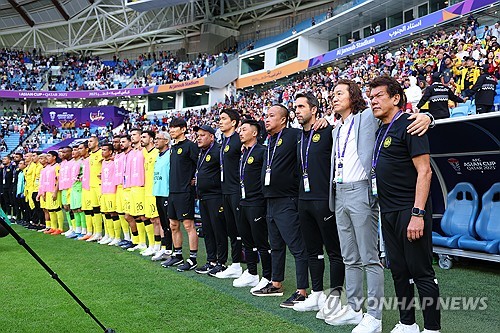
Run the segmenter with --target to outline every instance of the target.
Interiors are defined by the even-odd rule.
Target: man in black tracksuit
[[[194,178],[199,150],[197,145],[187,139],[185,133],[187,130],[187,124],[185,120],[181,118],[173,118],[169,125],[169,130],[171,137],[176,142],[171,148],[169,187],[170,191],[168,209],[168,213],[174,248],[174,252],[170,259],[160,264],[164,267],[179,266],[177,271],[185,271],[195,269],[197,265],[198,237],[194,224],[194,201],[195,197],[194,184]],[[182,234],[180,227],[181,221],[189,237],[190,254],[189,259],[183,261],[182,246]]]
[[[478,78],[475,84],[471,89],[475,94],[476,113],[486,113],[491,111],[494,103],[494,98],[496,94],[496,88],[497,82],[495,78],[488,72],[489,65],[483,65],[482,74]]]
[[[239,218],[239,205],[240,197],[239,174],[238,169],[241,152],[241,142],[239,136],[236,132],[240,119],[238,111],[231,109],[223,109],[220,114],[219,127],[223,134],[220,155],[220,181],[222,185],[223,203],[224,214],[226,222],[227,232],[231,242],[231,248],[232,264],[223,271],[217,273],[216,277],[221,278],[237,278],[241,276],[242,272],[242,268],[240,264],[242,253],[242,241],[238,234],[236,222]]]
[[[10,157],[7,155],[2,158],[2,166],[0,170],[1,194],[2,204],[2,208],[6,214],[10,217],[12,213],[11,209],[15,203],[13,199],[13,195],[15,167],[11,161]]]
[[[218,179],[219,173],[219,162],[220,145],[216,143],[214,138],[215,130],[211,127],[207,125],[193,128],[198,134],[197,142],[200,149],[195,176],[197,194],[200,201],[200,212],[207,256],[207,263],[194,271],[200,274],[208,274],[214,277],[217,272],[222,271],[228,257],[227,234],[223,216],[221,183]]]
[[[262,191],[261,172],[264,161],[265,147],[257,142],[259,137],[260,127],[259,122],[253,120],[243,120],[240,130],[239,136],[243,145],[239,168],[240,172],[240,218],[237,223],[238,231],[242,238],[248,269],[240,277],[233,281],[233,287],[253,287],[250,291],[256,291],[266,286],[271,280],[271,273],[272,269],[271,262],[270,246],[268,240],[268,232],[267,228],[265,199]],[[260,256],[262,264],[262,278],[259,283],[257,268],[259,257]]]
[[[303,125],[303,130],[298,137],[298,146],[299,172],[301,176],[299,186],[299,201],[298,208],[300,223],[308,254],[308,262],[312,285],[312,292],[305,301],[295,304],[293,308],[297,311],[318,311],[324,304],[326,297],[323,291],[323,277],[325,268],[323,246],[325,246],[330,262],[330,288],[338,294],[344,284],[345,268],[341,253],[340,244],[335,215],[329,208],[329,183],[324,180],[329,178],[331,163],[331,154],[333,141],[332,134],[333,127],[329,125],[325,128],[316,131],[311,128],[316,121],[316,114],[318,110],[318,99],[311,93],[300,93],[295,96],[296,113],[299,123]]]
[[[283,289],[282,284],[284,280],[286,249],[286,245],[294,257],[295,262],[297,290],[288,299],[280,304],[281,307],[292,308],[296,302],[305,301],[306,291],[308,287],[308,256],[299,220],[298,209],[298,196],[299,178],[297,164],[297,138],[299,130],[291,128],[286,128],[288,116],[288,111],[283,105],[274,105],[268,111],[265,122],[266,128],[269,134],[267,148],[265,154],[264,163],[261,173],[261,179],[263,186],[263,193],[267,203],[267,220],[272,260],[272,282],[263,288],[252,293],[256,296],[283,296]]]
[[[433,83],[428,87],[426,89],[420,101],[418,102],[417,107],[419,109],[429,100],[429,111],[436,120],[439,119],[449,118],[450,116],[448,104],[448,101],[451,100],[458,103],[463,103],[464,101],[461,97],[457,96],[453,93],[449,87],[443,85],[440,80],[441,78],[441,73],[436,72],[432,74]]]

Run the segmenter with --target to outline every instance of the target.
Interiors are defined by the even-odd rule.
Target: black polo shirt
[[[191,181],[194,177],[197,163],[199,150],[196,144],[186,139],[180,142],[179,142],[171,147],[170,172],[169,183],[170,193],[188,193],[192,191]]]
[[[299,178],[297,160],[297,140],[300,130],[292,128],[284,128],[278,141],[279,133],[274,135],[269,138],[267,148],[265,152],[264,162],[261,173],[261,180],[263,187],[264,198],[298,197]],[[265,179],[267,163],[268,159],[267,154],[270,158],[276,145],[274,157],[271,161],[271,167],[270,186],[265,186]]]
[[[328,200],[329,196],[329,181],[331,165],[331,155],[333,142],[332,133],[333,127],[330,125],[325,128],[313,132],[311,138],[311,131],[303,131],[299,134],[297,147],[298,151],[298,160],[300,171],[299,194],[299,199],[304,200]],[[304,169],[303,171],[302,160],[305,166],[306,160],[306,151],[310,136],[311,142],[309,147],[307,169],[310,191],[305,193],[303,177]]]
[[[241,206],[265,206],[265,199],[262,190],[261,173],[264,162],[264,156],[266,149],[262,144],[256,144],[252,150],[244,148],[242,155],[241,169],[243,170],[245,190],[245,198],[240,201]],[[244,162],[247,161],[245,166],[243,167]],[[241,189],[240,191],[240,197],[241,195]]]
[[[224,176],[224,180],[222,183],[222,194],[238,194],[240,190],[239,181],[239,172],[238,170],[241,153],[241,147],[242,145],[238,133],[234,132],[231,136],[227,138],[224,136],[222,136],[221,152],[223,161]],[[220,182],[220,173],[218,179]]]
[[[413,207],[414,205],[417,176],[418,175],[413,163],[412,158],[423,154],[430,154],[429,142],[427,135],[419,136],[407,134],[407,127],[411,122],[408,118],[409,114],[403,113],[394,123],[383,142],[376,168],[377,188],[381,213],[399,211]],[[383,136],[389,124],[383,124],[376,133],[381,132],[378,140],[375,144],[375,153],[377,151]]]
[[[221,190],[220,173],[220,145],[214,144],[210,149],[200,150],[197,166],[197,183],[196,188],[199,199],[204,200],[220,196],[222,194]]]

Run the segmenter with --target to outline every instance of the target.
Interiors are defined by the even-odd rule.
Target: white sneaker
[[[382,331],[382,321],[379,319],[377,319],[371,315],[367,313],[365,313],[364,315],[363,313],[363,318],[359,324],[350,332],[353,333],[381,333]]]
[[[171,257],[172,253],[172,251],[165,250],[163,249],[158,250],[151,259],[153,261],[162,261],[167,260]]]
[[[131,252],[138,251],[136,250],[142,251],[147,249],[147,245],[145,244],[139,244],[131,248],[127,249],[127,251]]]
[[[110,237],[109,237],[105,240],[101,240],[100,244],[105,245],[109,245],[112,241],[113,243],[114,239]]]
[[[332,318],[336,316],[338,312],[342,309],[342,306],[340,296],[334,295],[329,295],[326,299],[323,306],[318,312],[316,315],[316,318],[321,320],[325,320],[329,317]]]
[[[153,247],[148,247],[147,249],[141,252],[141,255],[144,256],[153,256],[155,253],[156,252]]]
[[[296,311],[302,312],[311,311],[317,311],[321,308],[322,308],[326,300],[326,295],[321,291],[314,292],[314,290],[306,299],[306,300],[302,302],[298,302],[293,305],[293,309]]]
[[[271,281],[264,277],[262,277],[259,283],[254,287],[250,289],[251,294],[252,293],[263,288],[269,284],[270,282]]]
[[[75,236],[77,234],[73,231],[68,231],[65,233],[65,237],[67,238],[71,238]]]
[[[440,331],[438,330],[429,330],[425,329],[421,332],[424,333],[440,333]]]
[[[223,271],[219,272],[215,274],[215,277],[222,279],[229,278],[239,278],[242,274],[242,268],[240,264],[234,264],[233,262],[233,264]]]
[[[353,310],[350,305],[346,305],[338,312],[336,316],[328,317],[324,320],[327,324],[336,326],[352,324],[357,325],[361,322],[363,316],[362,310],[356,311]]]
[[[122,241],[120,240],[122,239],[116,238],[114,239],[107,245],[111,246],[115,246]]]
[[[72,227],[70,227],[68,231],[67,229],[67,231],[62,233],[62,235],[66,236],[72,233],[73,231]]]
[[[90,238],[85,241],[88,242],[99,242],[102,238],[103,237],[99,234],[95,234]]]
[[[109,239],[109,236],[107,235],[105,235],[98,243],[102,245],[103,244]]]
[[[245,270],[241,276],[233,281],[233,287],[255,287],[259,282],[259,276],[250,274],[248,270]]]
[[[395,325],[395,326],[391,331],[391,333],[420,333],[420,330],[418,324],[414,323],[413,325],[406,325],[399,322],[399,323]]]

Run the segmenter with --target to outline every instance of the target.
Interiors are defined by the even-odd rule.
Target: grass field
[[[287,278],[284,298],[254,297],[248,292],[248,288],[240,289],[233,288],[230,280],[223,280],[199,275],[193,272],[179,273],[171,269],[165,269],[138,254],[125,252],[119,248],[75,241],[29,231],[14,225],[15,229],[106,326],[114,328],[118,333],[141,332],[350,332],[353,326],[332,327],[314,318],[314,313],[301,313],[279,307],[279,302],[288,297],[294,289],[294,273],[292,256],[288,255]],[[10,237],[0,239],[0,333],[12,332],[100,332],[99,328],[30,255]],[[443,332],[464,332],[491,333],[500,331],[500,266],[476,261],[456,264],[453,269],[445,271],[435,267],[439,279],[442,297],[487,297],[487,310],[478,311],[442,311]],[[398,319],[398,311],[386,310],[383,320],[384,332],[389,332]],[[387,296],[394,296],[390,273],[386,270],[385,287]],[[201,240],[199,262],[205,258]],[[422,317],[419,312],[417,319],[422,326]]]

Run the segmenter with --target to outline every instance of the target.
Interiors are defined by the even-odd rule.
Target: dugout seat
[[[432,232],[432,239],[433,245],[451,248],[458,248],[458,240],[463,236],[469,236],[475,239],[476,235],[474,225],[478,212],[478,208],[479,202],[478,195],[472,184],[463,182],[457,184],[453,190],[447,195],[447,207],[441,220],[441,228],[444,234],[443,236],[436,232]]]
[[[461,105],[451,109],[451,112],[450,117],[456,117],[467,116],[469,112],[469,106],[467,105]]]
[[[470,236],[464,236],[460,238],[458,242],[459,248],[466,250],[470,250],[484,252],[492,254],[498,254],[500,250],[500,182],[494,184],[482,197],[482,208],[478,218],[475,224],[475,230],[477,234],[477,239]]]

